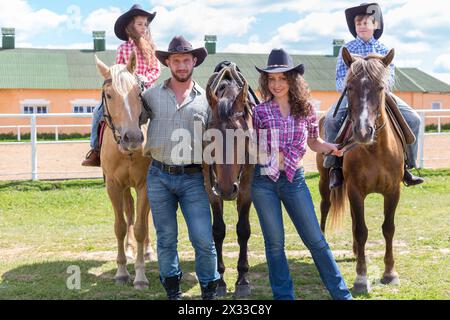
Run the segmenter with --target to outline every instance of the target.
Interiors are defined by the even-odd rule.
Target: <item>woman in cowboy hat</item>
[[[369,54],[374,53],[382,55],[386,55],[389,50],[379,39],[383,33],[384,29],[384,24],[382,12],[380,6],[376,3],[365,3],[345,10],[346,19],[349,31],[356,39],[344,45],[350,53],[365,57]],[[424,180],[411,174],[407,169],[415,168],[416,164],[418,145],[418,136],[420,128],[420,118],[416,111],[405,102],[395,95],[391,94],[396,101],[400,112],[403,116],[416,137],[415,143],[408,145],[406,149],[407,157],[404,173],[403,181],[407,187],[422,183]],[[325,119],[325,141],[334,141],[343,122],[347,109],[347,99],[345,95],[335,118],[334,115],[336,104],[328,112]],[[343,182],[342,164],[340,160],[331,155],[326,155],[324,162],[324,168],[330,168],[330,189],[341,186]],[[342,93],[345,87],[345,79],[348,68],[343,61],[341,51],[338,57],[336,71],[336,86],[338,91]],[[395,82],[395,69],[394,64],[390,64],[390,72],[389,85],[391,90]]]
[[[159,63],[155,56],[156,46],[152,38],[149,27],[150,23],[154,18],[157,12],[151,13],[146,11],[139,5],[135,4],[126,12],[119,17],[115,23],[114,30],[117,37],[125,42],[120,45],[117,50],[116,61],[117,64],[127,64],[130,56],[133,51],[136,53],[136,59],[137,65],[136,70],[136,74],[145,88],[149,88],[156,82],[159,77],[161,72]],[[93,110],[93,119],[91,135],[91,150],[87,153],[86,158],[82,163],[83,166],[100,166],[100,148],[98,138],[98,129],[101,118],[103,114],[103,105],[101,104]]]
[[[338,156],[342,155],[337,149],[336,145],[324,142],[318,135],[318,128],[315,112],[309,100],[309,91],[303,76],[305,68],[303,64],[295,65],[287,52],[282,49],[273,49],[270,54],[266,68],[255,68],[260,72],[259,85],[264,102],[255,107],[253,114],[254,127],[260,140],[264,140],[268,143],[263,147],[269,155],[267,161],[259,160],[255,168],[252,190],[252,197],[262,229],[265,242],[266,257],[269,269],[269,277],[274,299],[294,299],[294,289],[284,249],[284,231],[281,202],[295,226],[300,237],[311,253],[322,280],[333,299],[348,299],[352,298],[317,221],[311,196],[305,181],[302,159],[306,152],[306,144],[315,152],[332,153]],[[265,132],[269,132],[265,139],[260,138]]]

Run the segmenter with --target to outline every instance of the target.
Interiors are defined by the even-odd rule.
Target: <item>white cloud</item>
[[[450,72],[450,54],[448,53],[444,53],[446,54],[442,54],[437,57],[434,62],[434,70],[440,72]]]
[[[92,12],[83,20],[82,25],[82,31],[90,34],[94,31],[106,31],[106,37],[112,39],[116,39],[114,31],[114,26],[115,22],[119,16],[123,13],[119,8],[115,7],[111,7],[106,9],[99,9]]]
[[[16,38],[18,42],[28,41],[36,35],[45,31],[48,31],[59,27],[68,20],[68,15],[60,15],[46,9],[34,10],[31,8],[27,1],[23,0],[9,0],[0,2],[0,27],[12,27],[16,29]]]

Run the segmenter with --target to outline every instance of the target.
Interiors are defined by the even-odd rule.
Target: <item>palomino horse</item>
[[[372,54],[366,57],[352,56],[347,49],[343,48],[342,54],[344,62],[349,68],[347,75],[348,116],[352,126],[353,138],[357,145],[343,156],[344,186],[331,190],[331,201],[330,196],[328,170],[323,168],[323,156],[317,153],[317,165],[320,172],[320,181],[319,186],[322,199],[321,204],[321,227],[324,232],[328,212],[331,205],[331,218],[339,222],[344,210],[345,195],[348,195],[351,209],[353,240],[353,249],[357,261],[356,270],[357,274],[353,288],[356,293],[370,292],[370,284],[367,279],[367,272],[365,252],[365,246],[368,236],[368,231],[364,217],[364,200],[369,193],[378,193],[384,196],[384,221],[382,229],[386,244],[386,249],[384,258],[385,269],[381,283],[386,284],[399,284],[398,274],[394,271],[394,261],[392,244],[395,230],[394,221],[395,211],[399,201],[400,193],[400,184],[402,180],[404,157],[401,141],[388,117],[385,102],[385,95],[388,85],[389,66],[395,54],[393,49],[385,56]]]
[[[151,159],[142,155],[142,145],[144,141],[144,136],[139,125],[139,120],[142,110],[141,91],[134,73],[136,66],[136,58],[133,52],[127,65],[116,65],[108,67],[96,57],[97,68],[105,80],[103,86],[104,117],[108,126],[104,133],[103,142],[101,149],[101,164],[105,178],[107,192],[111,201],[115,214],[115,223],[114,227],[118,245],[117,265],[118,269],[115,278],[116,284],[124,284],[130,282],[130,275],[126,269],[127,257],[125,251],[125,245],[127,250],[136,249],[134,288],[139,289],[147,288],[149,283],[145,275],[145,258],[149,259],[153,253],[148,234],[148,219],[150,208],[146,192],[146,175]],[[137,196],[136,206],[137,216],[134,225],[134,200],[131,194],[131,188],[135,188]],[[138,246],[133,249],[134,241]],[[127,222],[124,216],[126,212]]]
[[[254,167],[248,160],[248,140],[244,139],[245,145],[240,147],[241,151],[245,149],[245,158],[240,163],[237,158],[239,153],[237,140],[243,140],[227,135],[226,131],[235,133],[236,131],[247,132],[252,126],[251,108],[247,99],[248,91],[247,82],[237,70],[236,65],[232,64],[213,74],[209,79],[206,89],[207,98],[211,109],[211,118],[208,124],[208,129],[216,132],[214,142],[215,146],[211,155],[217,162],[205,164],[204,169],[205,182],[213,212],[213,234],[218,257],[218,270],[221,276],[217,290],[218,296],[224,296],[226,292],[226,284],[223,277],[225,266],[223,260],[223,243],[226,231],[223,214],[223,201],[237,199],[237,209],[238,213],[237,234],[240,248],[237,268],[238,272],[234,295],[238,297],[244,297],[250,295],[251,291],[247,275],[249,268],[247,250],[247,246],[250,235],[249,210],[252,203],[250,189]],[[227,150],[227,139],[232,141],[234,150]]]

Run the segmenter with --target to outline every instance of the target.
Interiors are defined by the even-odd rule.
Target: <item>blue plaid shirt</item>
[[[373,37],[367,42],[365,42],[360,38],[356,36],[356,39],[345,44],[345,46],[351,54],[355,54],[360,55],[364,57],[371,53],[385,55],[390,51],[387,47]],[[348,69],[344,62],[342,58],[342,48],[337,59],[336,72],[336,85],[337,91],[342,92],[345,86],[345,77]],[[391,89],[394,85],[395,77],[395,69],[394,64],[390,64],[390,74],[389,85]]]

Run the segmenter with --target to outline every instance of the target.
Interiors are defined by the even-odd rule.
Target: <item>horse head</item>
[[[211,109],[211,118],[207,128],[216,132],[213,143],[214,149],[211,155],[214,160],[209,166],[210,171],[209,173],[211,186],[215,195],[222,197],[225,200],[232,200],[237,197],[240,183],[245,164],[248,163],[248,139],[244,138],[248,136],[251,125],[251,121],[248,100],[248,86],[247,82],[240,74],[238,75],[233,64],[212,75],[208,81],[206,88],[206,93],[209,105]]]
[[[349,67],[346,78],[349,116],[353,127],[353,137],[357,143],[366,144],[370,144],[374,142],[376,127],[376,121],[382,107],[384,107],[385,99],[385,93],[388,89],[389,67],[394,57],[394,49],[391,49],[386,56],[371,54],[364,58],[356,55],[351,55],[347,48],[344,47],[342,51],[343,62]]]
[[[139,118],[142,110],[141,91],[135,74],[136,64],[136,56],[134,52],[131,55],[127,65],[117,64],[110,67],[106,66],[97,56],[95,57],[97,68],[104,79],[102,99],[103,99],[105,120],[112,131],[119,148],[123,153],[137,151],[141,149],[144,138],[139,126]]]

